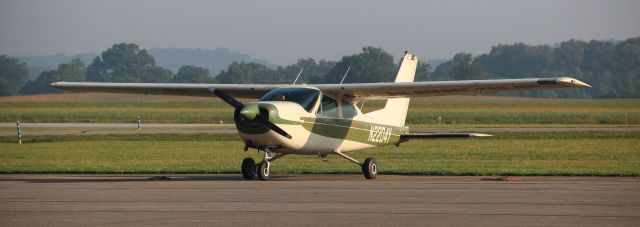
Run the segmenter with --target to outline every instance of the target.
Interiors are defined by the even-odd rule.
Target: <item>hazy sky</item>
[[[586,40],[597,39],[624,39],[640,35],[640,1],[634,0],[570,0],[530,1],[500,0],[482,1],[478,0],[460,1],[326,1],[238,1],[92,0],[14,0],[0,0],[0,54],[23,55],[66,53],[100,52],[119,42],[135,42],[143,48],[172,47],[211,49],[225,47],[279,64],[289,64],[302,57],[337,60],[343,55],[357,53],[363,45],[381,47],[397,57],[406,49],[428,59],[447,58],[458,52],[485,53],[495,44],[521,42],[532,44],[552,44],[573,38]]]

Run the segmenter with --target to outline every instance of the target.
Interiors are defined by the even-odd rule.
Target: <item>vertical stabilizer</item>
[[[372,117],[383,120],[394,125],[400,126],[404,126],[409,105],[410,98],[392,98],[388,99],[384,108],[379,110],[368,113],[366,114]],[[405,51],[405,53],[400,64],[399,70],[396,77],[395,82],[413,82],[415,75],[418,61],[418,57]]]

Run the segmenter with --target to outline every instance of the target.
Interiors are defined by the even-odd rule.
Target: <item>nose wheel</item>
[[[259,164],[257,168],[258,176],[259,179],[262,180],[269,180],[271,171],[270,168],[270,163],[265,161]]]

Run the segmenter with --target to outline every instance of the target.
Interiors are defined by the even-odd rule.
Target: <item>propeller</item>
[[[236,111],[239,111],[241,116],[249,120],[255,119],[263,125],[277,133],[289,139],[293,137],[281,128],[269,121],[268,111],[264,110],[266,109],[259,108],[256,114],[252,116],[251,114],[252,110],[245,109],[246,106],[242,103],[229,95],[218,89],[213,88],[209,88],[209,91],[236,109]]]
[[[241,109],[244,108],[244,104],[243,104],[237,100],[225,93],[220,90],[213,88],[209,88],[210,93],[211,92],[230,105],[237,109]]]

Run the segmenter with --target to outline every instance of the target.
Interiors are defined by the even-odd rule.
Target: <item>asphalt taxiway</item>
[[[508,182],[472,176],[397,176],[381,175],[375,180],[365,180],[359,175],[274,175],[272,181],[244,180],[238,175],[165,175],[158,177],[151,175],[75,175],[17,174],[13,175],[0,175],[0,226],[80,226],[111,225],[139,226],[212,225],[318,225],[322,226],[367,225],[404,226],[430,225],[443,226],[636,226],[640,226],[640,178],[598,177],[517,177]]]

